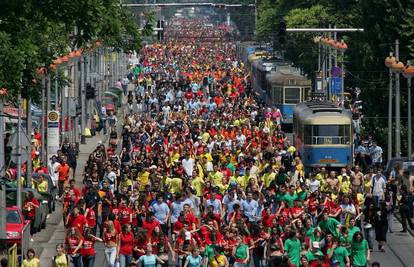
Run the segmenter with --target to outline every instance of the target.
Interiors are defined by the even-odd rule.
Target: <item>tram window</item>
[[[273,92],[272,100],[273,98],[274,102],[278,103],[282,103],[282,87],[273,87],[272,94]]]
[[[305,125],[304,130],[304,138],[305,144],[319,144],[317,145],[324,144],[328,145],[343,144],[350,144],[350,125]]]
[[[305,87],[301,89],[303,90],[302,94],[302,102],[305,101],[309,100],[311,97],[311,88],[309,87]]]
[[[300,88],[285,88],[284,103],[287,104],[295,104],[300,102]]]

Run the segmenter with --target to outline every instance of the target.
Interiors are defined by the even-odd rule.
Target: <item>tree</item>
[[[139,29],[131,13],[116,0],[15,0],[3,2],[0,12],[0,58],[4,60],[0,64],[0,86],[9,89],[10,97],[15,97],[18,91],[22,90],[23,95],[29,95],[33,97],[39,96],[39,83],[37,79],[36,69],[43,66],[48,67],[55,57],[66,54],[71,50],[79,48],[88,48],[98,39],[106,46],[125,51],[140,49],[142,34],[149,34],[149,26],[143,32]]]
[[[401,44],[400,49],[400,59],[405,61],[414,57],[414,46],[412,41],[414,37],[414,1],[386,0],[364,0],[354,1],[332,0],[280,0],[273,3],[269,0],[262,0],[259,10],[259,23],[256,29],[260,38],[273,32],[272,22],[275,17],[284,16],[289,27],[326,27],[330,24],[339,27],[352,27],[365,29],[363,33],[349,33],[339,34],[339,38],[344,40],[348,43],[349,47],[345,54],[345,87],[358,87],[362,90],[361,97],[364,102],[364,114],[365,118],[363,122],[367,133],[374,134],[374,138],[385,148],[386,137],[383,133],[387,126],[387,109],[388,93],[387,85],[388,81],[388,72],[383,63],[384,59],[393,48],[395,39],[399,39]],[[285,48],[287,58],[291,60],[311,76],[316,69],[316,45],[312,43],[313,34],[305,33],[288,34],[288,44]],[[406,113],[405,79],[401,79],[402,97],[402,114]],[[403,130],[402,147],[406,147],[406,138]]]

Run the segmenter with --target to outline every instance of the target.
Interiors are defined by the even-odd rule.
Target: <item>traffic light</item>
[[[278,29],[279,27],[278,36],[279,42],[280,44],[284,44],[286,41],[286,23],[282,18],[279,22],[279,26]]]
[[[87,100],[91,99],[95,99],[95,88],[91,86],[92,85],[88,83],[86,86],[86,98]]]
[[[162,41],[164,38],[164,21],[162,20],[158,20],[157,23],[157,28],[161,28],[163,30],[158,30],[157,33],[157,39],[158,41]]]

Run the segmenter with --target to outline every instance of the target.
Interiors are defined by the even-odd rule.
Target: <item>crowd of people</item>
[[[347,167],[337,171],[320,167],[311,171],[305,170],[299,153],[286,137],[280,122],[281,114],[260,104],[250,86],[248,72],[236,56],[234,43],[226,42],[212,42],[202,38],[203,34],[195,30],[199,38],[171,37],[163,43],[144,46],[140,54],[140,63],[131,67],[130,81],[136,89],[127,93],[124,118],[113,125],[108,145],[101,144],[91,153],[84,169],[83,188],[77,188],[74,178],[67,173],[62,178],[58,169],[59,192],[64,206],[64,222],[67,233],[65,243],[57,246],[58,255],[52,259],[56,266],[68,266],[70,260],[75,267],[94,267],[96,242],[104,243],[107,266],[183,266],[187,267],[210,266],[260,267],[269,266],[368,266],[376,239],[380,251],[385,251],[387,232],[392,230],[392,212],[399,202],[405,230],[407,222],[411,228],[410,186],[399,180],[400,174],[392,173],[385,178],[379,162],[368,162],[363,166]],[[210,35],[225,36],[229,29],[220,26]],[[67,163],[67,156],[63,153],[53,159],[53,163]],[[376,156],[383,154],[372,144]],[[122,122],[122,132],[114,130]]]

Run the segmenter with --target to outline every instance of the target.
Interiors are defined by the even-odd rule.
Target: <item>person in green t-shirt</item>
[[[293,207],[294,206],[294,202],[297,198],[297,194],[294,193],[295,188],[292,184],[289,188],[287,193],[286,193],[282,196],[282,200],[283,200],[287,203],[289,207]]]
[[[354,235],[355,233],[361,231],[359,227],[355,226],[356,221],[355,218],[351,218],[349,222],[348,231],[348,242],[351,243]]]
[[[323,216],[322,221],[320,221],[318,225],[321,229],[323,231],[326,233],[332,233],[332,235],[336,238],[340,237],[339,236],[338,229],[341,225],[340,222],[333,218],[329,216],[327,212],[324,212]]]
[[[350,265],[349,253],[342,243],[341,242],[338,246],[338,241],[334,241],[332,247],[327,250],[327,255],[329,259],[330,259],[332,264],[339,264],[340,267],[349,267]]]
[[[297,240],[296,231],[291,231],[288,239],[285,241],[284,245],[284,249],[287,254],[292,265],[299,267],[300,262],[301,244],[300,240],[298,238]]]
[[[322,251],[320,250],[320,246],[319,242],[312,242],[312,249],[307,252],[306,254],[306,258],[309,263],[309,264],[322,263],[323,263],[324,255]],[[315,265],[319,266],[318,264]]]
[[[241,236],[237,236],[236,239],[236,245],[233,249],[232,254],[235,260],[234,266],[237,267],[246,267],[248,266],[249,258],[249,250],[248,245],[244,243],[242,238]]]
[[[364,239],[361,232],[358,232],[354,234],[353,239],[351,245],[351,250],[352,266],[356,267],[360,267],[365,266],[370,259],[370,252],[367,240]]]

